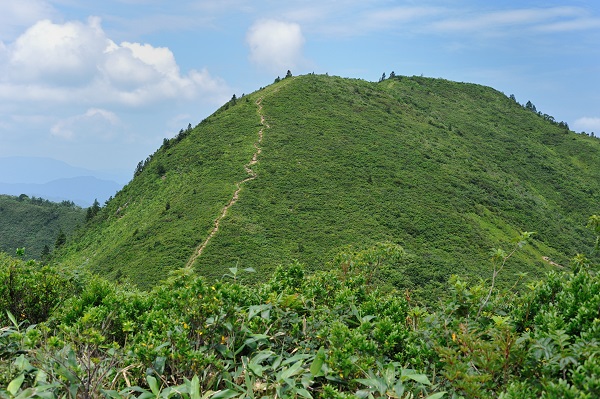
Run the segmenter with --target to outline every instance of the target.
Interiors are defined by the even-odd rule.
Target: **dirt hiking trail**
[[[230,207],[234,205],[238,200],[242,185],[247,182],[256,178],[257,174],[252,168],[258,161],[258,157],[261,152],[261,146],[264,130],[270,127],[266,122],[262,110],[262,97],[255,102],[258,107],[258,113],[260,116],[261,127],[258,133],[258,140],[254,143],[255,151],[250,162],[244,165],[244,169],[249,176],[242,180],[236,183],[236,189],[232,197],[222,210],[220,214],[214,222],[213,228],[206,238],[194,251],[194,252],[184,267],[191,267],[199,256],[200,256],[209,242],[219,230],[221,220],[225,217]]]

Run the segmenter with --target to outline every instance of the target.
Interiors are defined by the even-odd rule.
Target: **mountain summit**
[[[397,76],[377,83],[317,75],[289,77],[242,98],[234,98],[197,126],[182,131],[138,166],[135,178],[116,195],[61,254],[61,260],[72,266],[84,266],[108,276],[126,278],[145,288],[166,277],[169,271],[189,265],[210,278],[221,278],[230,267],[256,268],[255,279],[297,259],[311,270],[322,269],[340,252],[363,248],[382,241],[401,245],[410,255],[388,271],[389,283],[402,288],[441,284],[454,272],[489,277],[489,252],[492,247],[508,247],[521,231],[536,231],[534,243],[512,260],[505,273],[506,279],[523,270],[533,274],[569,263],[572,247],[588,252],[593,238],[584,227],[588,217],[597,212],[600,201],[600,140],[569,131],[567,126],[518,103],[492,88],[440,79]]]

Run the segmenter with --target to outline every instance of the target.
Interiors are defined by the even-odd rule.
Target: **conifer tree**
[[[49,258],[50,254],[50,250],[47,244],[45,244],[42,250],[41,255],[41,260],[44,261],[45,261]]]
[[[101,209],[100,205],[97,199],[95,199],[94,202],[91,207],[88,208],[86,214],[86,222],[91,220],[98,214]]]
[[[61,228],[61,230],[60,230],[55,243],[55,248],[57,249],[61,247],[65,244],[66,244],[66,235]]]

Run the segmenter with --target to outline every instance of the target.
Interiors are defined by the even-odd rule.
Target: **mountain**
[[[39,197],[58,202],[63,201],[72,201],[81,206],[86,207],[91,205],[96,198],[102,203],[124,186],[121,182],[127,181],[121,174],[101,171],[94,171],[83,168],[74,167],[64,162],[49,158],[33,157],[15,157],[0,157],[0,185],[0,193],[18,196],[22,194]]]
[[[67,178],[54,180],[43,184],[30,184],[16,183],[10,184],[4,183],[0,183],[0,192],[5,194],[17,196],[23,194],[34,197],[41,197],[55,202],[66,201],[72,201],[78,205],[84,207],[90,207],[95,200],[106,201],[123,186],[113,181],[103,180],[90,176],[78,176],[80,177]]]
[[[137,168],[136,175],[102,210],[59,259],[66,265],[87,267],[106,276],[127,278],[145,288],[166,277],[169,271],[189,264],[208,278],[220,278],[232,267],[252,267],[258,271],[249,279],[262,280],[278,266],[298,260],[311,270],[337,266],[324,263],[340,254],[385,241],[400,245],[410,254],[408,259],[381,273],[386,282],[399,288],[435,290],[454,272],[487,278],[491,275],[490,250],[494,248],[513,249],[512,240],[524,231],[535,231],[535,240],[512,258],[499,277],[507,283],[520,271],[534,277],[551,268],[567,266],[575,248],[589,254],[594,237],[585,227],[589,215],[597,213],[600,200],[600,140],[569,131],[567,126],[521,105],[497,90],[479,85],[419,77],[398,76],[377,83],[329,76],[308,75],[287,78],[242,98],[233,99],[195,127],[168,141]],[[342,255],[336,263],[345,267]]]
[[[0,250],[9,254],[14,255],[17,248],[25,248],[25,258],[42,259],[43,247],[47,246],[49,250],[54,250],[57,238],[61,231],[70,239],[75,229],[84,224],[86,211],[70,202],[56,203],[39,198],[30,198],[26,196],[17,197],[5,195],[0,195]]]
[[[0,192],[10,195],[18,196],[24,194],[29,196],[40,197],[56,202],[65,201],[72,201],[78,205],[84,207],[88,207],[92,205],[95,200],[104,201],[116,193],[123,186],[113,181],[98,179],[92,176],[80,176],[77,177],[54,180],[44,184],[0,183]]]

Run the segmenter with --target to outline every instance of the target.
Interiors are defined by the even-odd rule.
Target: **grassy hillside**
[[[40,259],[45,245],[51,250],[55,248],[56,240],[61,230],[69,237],[77,227],[84,224],[85,216],[85,210],[68,201],[56,203],[39,198],[23,196],[17,197],[5,195],[0,195],[0,250],[14,255],[17,248],[25,248],[25,256],[29,258]]]
[[[510,247],[510,241],[522,231],[536,231],[536,242],[518,255],[503,276],[511,280],[516,272],[526,271],[534,275],[553,267],[542,256],[566,266],[574,248],[590,252],[591,233],[584,228],[588,216],[597,212],[600,201],[600,140],[576,134],[525,108],[498,91],[483,86],[418,77],[398,77],[377,83],[324,76],[311,75],[289,78],[226,105],[195,128],[183,131],[140,165],[136,178],[112,199],[76,243],[65,250],[62,260],[69,266],[85,265],[108,276],[128,278],[146,288],[192,259],[195,268],[204,275],[218,279],[232,266],[256,268],[261,279],[278,265],[297,259],[312,271],[342,252],[352,252],[385,240],[405,247],[409,258],[390,267],[382,277],[398,288],[432,287],[444,283],[452,272],[490,276],[489,252],[492,247]],[[210,235],[218,218],[219,228],[196,260],[193,253]],[[236,197],[237,183],[256,173],[256,178],[242,183]],[[221,220],[222,211],[235,196],[235,200]],[[257,163],[244,170],[256,153]]]

